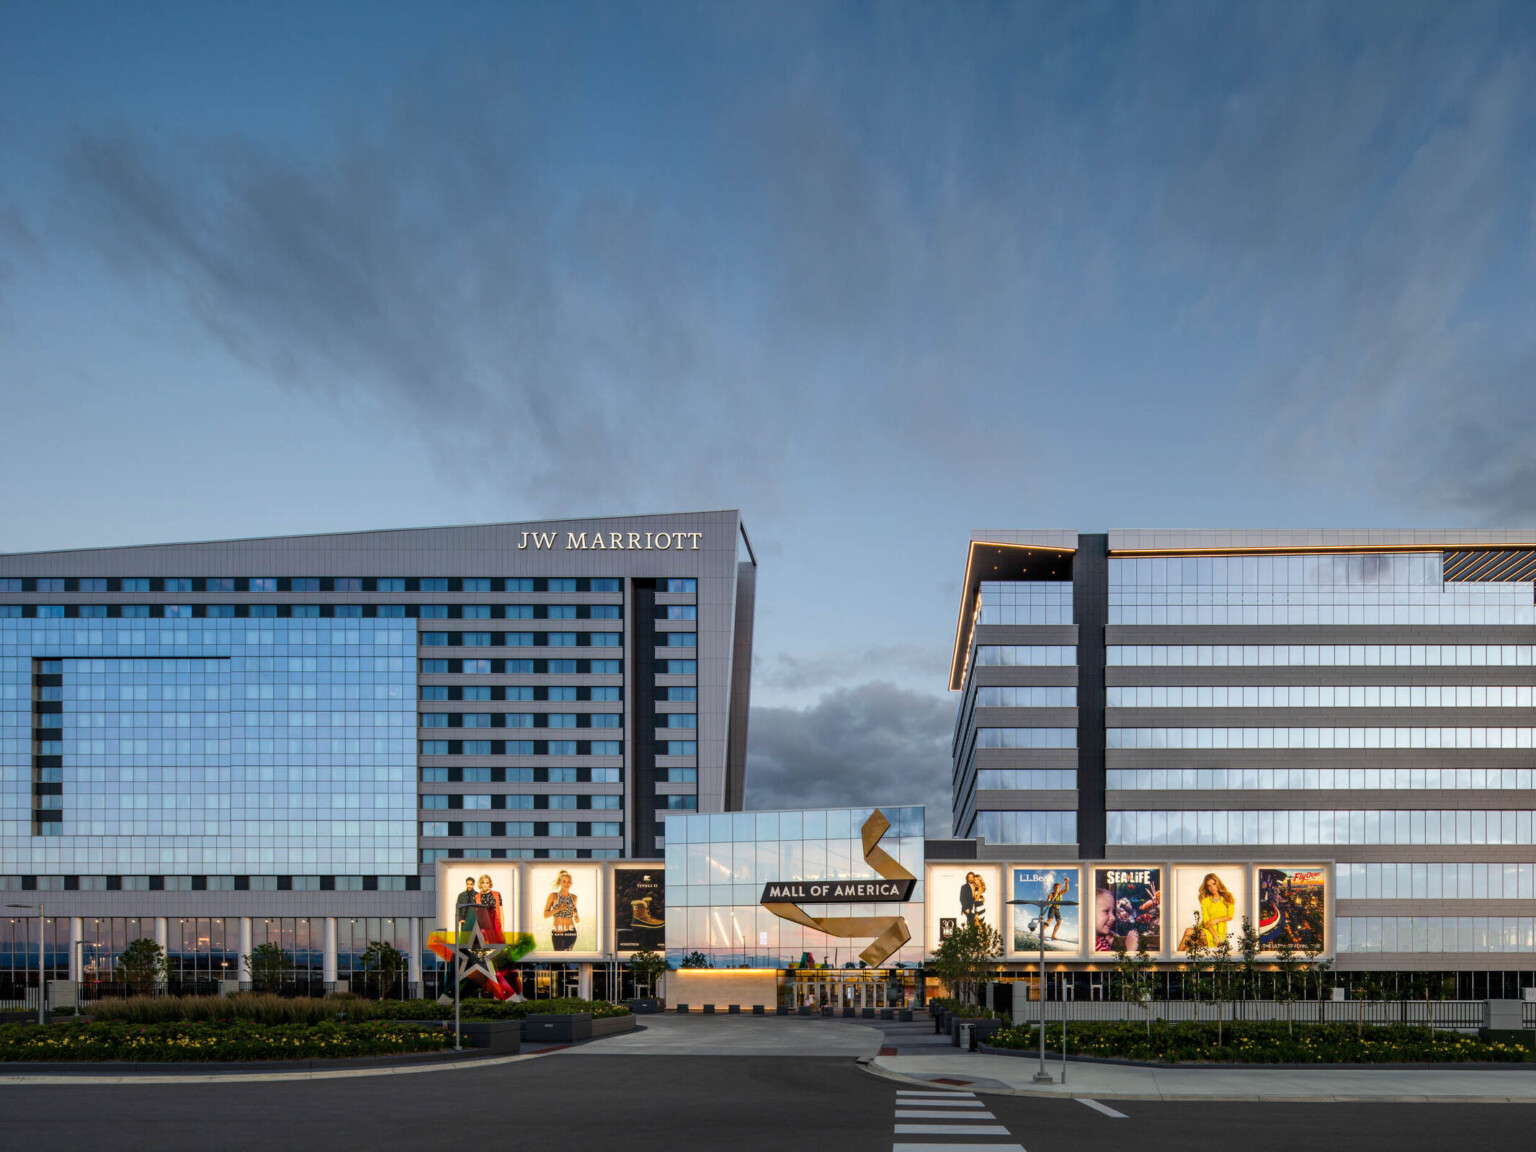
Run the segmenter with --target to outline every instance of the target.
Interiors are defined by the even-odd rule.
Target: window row
[[[1246,728],[1191,727],[1187,728],[1106,728],[1106,749],[1392,749],[1528,749],[1536,747],[1536,727],[1330,727]]]
[[[624,855],[621,848],[488,848],[461,847],[448,849],[438,848],[421,849],[420,856],[422,864],[432,864],[441,859],[617,859]]]
[[[982,769],[977,772],[976,788],[1000,790],[1068,790],[1077,788],[1077,774],[1075,770],[1006,769]]]
[[[440,756],[464,755],[473,756],[574,756],[579,755],[612,756],[623,755],[622,740],[579,741],[575,740],[421,740],[420,747],[421,755]]]
[[[1339,917],[1336,922],[1337,952],[1344,953],[1529,953],[1536,949],[1536,918],[1530,917]]]
[[[421,836],[435,838],[458,837],[618,837],[623,835],[623,822],[494,822],[484,821],[462,822],[424,821],[421,825]]]
[[[1531,789],[1536,786],[1536,769],[1393,768],[1241,768],[1108,770],[1105,783],[1109,790],[1291,790],[1506,789]]]
[[[72,604],[68,605],[0,605],[0,617],[49,619],[162,618],[211,618],[215,619],[276,618],[381,618],[433,620],[547,619],[554,620],[622,620],[623,613],[620,605],[414,605],[396,604],[362,605],[243,604],[133,605]]]
[[[1077,688],[1069,686],[984,686],[977,690],[975,703],[977,707],[1075,707],[1077,702]]]
[[[1334,553],[1230,556],[1162,557],[1116,557],[1109,560],[1109,584],[1112,589],[1143,588],[1231,588],[1235,590],[1333,588],[1439,588],[1442,584],[1443,562],[1439,550],[1409,553]]]
[[[420,699],[430,701],[462,700],[467,701],[567,701],[620,702],[623,698],[623,688],[616,686],[461,686],[427,685],[420,688]]]
[[[1254,645],[1109,645],[1106,650],[1106,664],[1114,666],[1536,666],[1536,645],[1373,645],[1369,644],[1305,645]]]
[[[448,632],[427,631],[419,633],[419,642],[422,647],[433,646],[482,647],[493,646],[532,647],[623,647],[623,633],[615,632]],[[682,635],[690,637],[690,643],[684,646],[696,646],[692,641],[693,634],[669,633],[667,637]]]
[[[421,889],[421,878],[416,876],[356,875],[45,875],[28,876],[0,875],[0,891],[347,891],[416,891]]]
[[[983,581],[979,588],[977,623],[988,625],[1052,625],[1073,623],[1073,587],[1071,581]]]
[[[1077,730],[1073,728],[977,728],[976,733],[976,748],[1043,749],[1049,748],[1068,749],[1076,747]]]
[[[1112,595],[1107,617],[1108,625],[1274,626],[1279,625],[1320,626],[1528,626],[1536,623],[1536,607],[1531,602],[1528,584],[1523,587],[1524,599],[1517,602],[1467,604],[1448,592],[1434,603],[1411,604],[1383,603],[1372,597],[1349,597],[1319,605],[1279,603],[1253,606],[1231,604],[1199,605],[1131,605],[1115,603]]]
[[[1475,686],[1471,685],[1326,685],[1160,686],[1110,686],[1106,690],[1107,707],[1242,708],[1270,707],[1291,708],[1427,707],[1434,708],[1536,708],[1536,685]]]
[[[623,727],[623,713],[477,713],[473,712],[455,713],[426,712],[419,715],[420,728],[607,728],[618,729]]]
[[[1336,865],[1337,897],[1343,899],[1536,899],[1536,863],[1467,862],[1379,863],[1340,863]]]
[[[422,675],[451,675],[572,674],[617,675],[622,673],[622,661],[615,659],[576,660],[572,659],[437,659],[420,659],[419,668]]]
[[[989,844],[1048,845],[1073,845],[1077,839],[1077,813],[1070,811],[1035,811],[1017,812],[987,811],[977,813],[972,834],[985,839]]]
[[[520,578],[280,577],[140,578],[0,578],[0,592],[70,592],[93,593],[118,592],[356,592],[578,592],[617,593],[623,591],[621,578]],[[695,579],[658,581],[667,585],[666,591],[696,592]]]
[[[975,666],[1072,666],[1077,664],[1077,651],[1075,646],[1049,645],[977,645]]]
[[[621,768],[577,767],[471,767],[427,766],[420,769],[420,781],[427,783],[620,783],[623,777]]]
[[[1532,812],[1471,810],[1220,810],[1216,811],[1111,811],[1107,813],[1107,843],[1120,845],[1405,845],[1534,844]]]
[[[511,809],[530,810],[553,809],[585,809],[618,810],[623,808],[622,795],[575,795],[571,794],[537,795],[516,794],[504,795],[467,795],[425,794],[420,797],[422,810],[494,810]]]

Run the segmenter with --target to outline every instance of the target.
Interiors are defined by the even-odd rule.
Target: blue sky
[[[762,561],[752,799],[944,801],[950,704],[942,688],[968,531],[982,527],[1530,525],[1535,481],[1536,8],[1528,4],[483,4],[89,5],[12,1],[0,8],[0,458],[0,550],[712,507],[742,507]]]

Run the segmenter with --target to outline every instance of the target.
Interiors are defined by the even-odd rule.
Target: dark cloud
[[[751,715],[747,779],[747,807],[757,809],[828,807],[851,805],[921,803],[926,805],[929,836],[948,836],[950,828],[950,752],[954,708],[947,698],[904,690],[884,681],[831,691],[810,708],[754,708]]]

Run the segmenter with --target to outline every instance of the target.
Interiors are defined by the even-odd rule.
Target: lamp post
[[[1046,986],[1044,932],[1046,909],[1051,906],[1060,907],[1077,906],[1078,902],[1066,900],[1051,901],[1043,900],[1014,900],[1007,902],[1011,905],[1034,906],[1040,911],[1036,924],[1036,932],[1040,947],[1039,974],[1039,1068],[1033,1079],[1034,1084],[1055,1083],[1055,1079],[1045,1070],[1045,1012]]]
[[[26,909],[37,908],[39,915],[38,969],[39,979],[38,1023],[43,1026],[45,1019],[46,979],[44,941],[46,918],[45,920],[44,902],[35,905],[16,903],[8,904],[9,908]]]

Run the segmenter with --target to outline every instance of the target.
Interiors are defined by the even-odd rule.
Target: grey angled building
[[[104,972],[127,940],[151,936],[167,947],[183,986],[239,978],[239,956],[266,941],[280,942],[314,984],[343,982],[368,940],[389,938],[410,955],[412,982],[420,984],[438,860],[610,860],[659,858],[667,813],[739,811],[743,801],[756,564],[738,512],[713,512],[429,528],[0,555],[0,894],[7,904],[45,905],[45,959],[55,980]],[[37,915],[20,908],[0,920],[0,985],[21,986],[36,963]]]
[[[1103,533],[1007,530],[975,533],[969,545],[949,686],[961,696],[952,745],[954,835],[979,838],[978,859],[1079,863],[1087,876],[1144,864],[1165,889],[1163,955],[1175,956],[1189,917],[1203,908],[1193,886],[1228,862],[1243,878],[1255,917],[1275,916],[1273,880],[1289,861],[1327,869],[1331,953],[1340,972],[1449,973],[1465,996],[1513,996],[1536,983],[1536,549],[1528,533],[1469,531],[1126,531]],[[1113,938],[1115,913],[1095,884],[1084,897],[1084,934]],[[1167,905],[1167,890],[1187,871],[1191,893]]]

